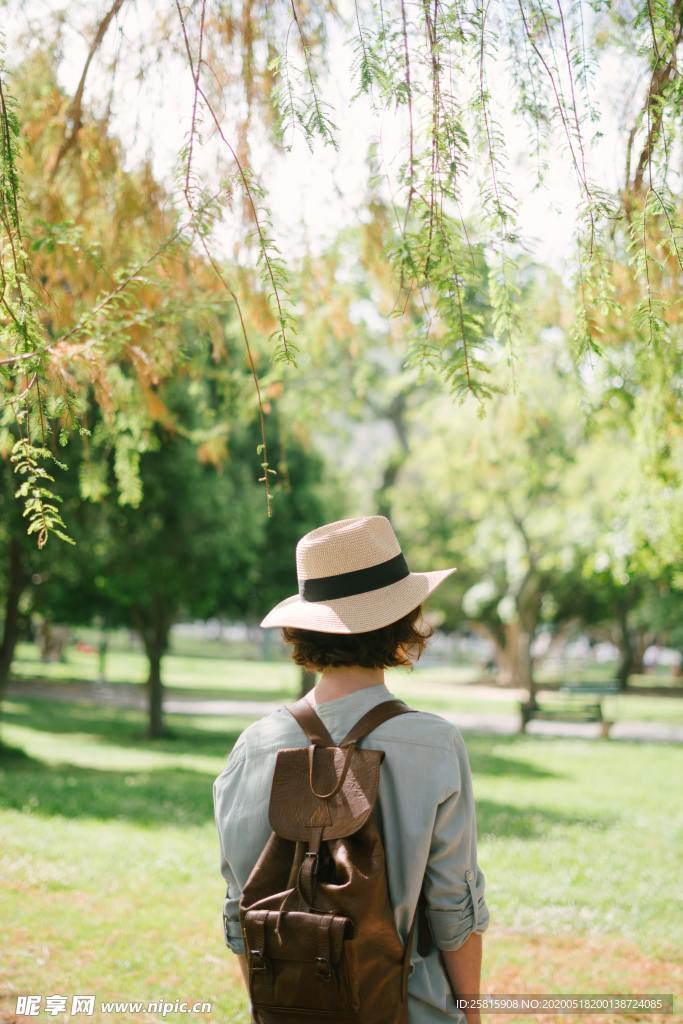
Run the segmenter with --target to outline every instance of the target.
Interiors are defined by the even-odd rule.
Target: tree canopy
[[[677,60],[683,34],[682,2],[579,2],[512,0],[336,4],[257,3],[150,4],[146,19],[124,0],[54,9],[51,17],[6,0],[16,28],[11,61],[0,75],[0,198],[3,272],[0,350],[6,442],[23,483],[20,496],[40,545],[52,531],[67,535],[47,472],[59,439],[88,429],[85,398],[91,391],[108,415],[106,431],[117,451],[122,499],[139,500],[138,462],[154,422],[165,415],[154,397],[157,384],[187,360],[182,338],[194,316],[211,323],[216,368],[226,367],[225,328],[231,323],[241,340],[244,372],[232,366],[232,400],[257,404],[260,415],[256,450],[270,515],[269,481],[276,472],[268,455],[262,379],[282,384],[302,362],[300,306],[292,289],[292,267],[283,241],[274,236],[269,198],[258,175],[266,151],[287,151],[299,131],[311,147],[311,159],[338,143],[328,66],[341,33],[350,52],[355,101],[399,119],[402,150],[396,177],[388,186],[380,148],[369,138],[365,220],[384,225],[366,237],[390,272],[391,304],[380,315],[403,321],[401,361],[442,384],[456,399],[472,398],[485,409],[497,391],[513,386],[525,326],[519,312],[529,270],[508,157],[510,127],[516,120],[525,127],[541,186],[551,154],[561,151],[577,182],[576,251],[565,338],[580,381],[600,362],[623,365],[632,401],[640,404],[660,476],[681,471],[670,433],[680,430],[680,118],[682,87]],[[179,89],[183,74],[188,85],[185,139],[165,184],[146,165],[127,167],[127,139],[115,137],[113,126],[136,81],[148,109],[161,82]],[[622,172],[617,180],[605,180],[592,156],[609,112],[597,79],[606,60],[623,61],[633,85],[612,134]],[[89,40],[74,90],[59,84],[69,41],[76,30]],[[225,228],[245,223],[236,252],[225,259]],[[492,370],[501,358],[510,364],[506,380]],[[481,295],[486,315],[470,299]]]

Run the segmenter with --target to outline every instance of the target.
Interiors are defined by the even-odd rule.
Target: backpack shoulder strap
[[[310,741],[316,745],[326,747],[334,747],[334,743],[324,724],[305,697],[292,704],[285,707],[295,719]]]
[[[410,713],[416,711],[401,700],[392,699],[383,702],[368,711],[350,730],[338,746],[343,747],[356,743],[386,721],[401,714]],[[329,747],[336,746],[324,724],[305,697],[292,704],[285,706],[314,745]]]
[[[403,701],[392,699],[383,702],[368,711],[354,726],[347,734],[338,746],[343,747],[356,743],[382,724],[392,718],[402,714],[414,712],[416,709],[411,708]]]

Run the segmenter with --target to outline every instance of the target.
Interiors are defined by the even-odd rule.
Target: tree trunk
[[[409,454],[410,450],[408,431],[405,418],[409,391],[405,390],[394,396],[386,409],[378,411],[378,417],[387,419],[393,428],[399,447],[389,456],[385,465],[381,482],[375,494],[375,504],[378,514],[391,518],[392,511],[391,496],[391,491]]]
[[[644,629],[638,629],[631,632],[633,649],[633,660],[631,668],[631,674],[641,674],[645,672],[644,659],[645,653],[649,646],[656,642],[657,633]]]
[[[102,684],[106,683],[107,672],[106,670],[107,662],[108,640],[106,633],[103,631],[100,636],[98,644],[98,683]]]
[[[494,638],[496,664],[498,669],[497,674],[497,684],[504,687],[513,687],[517,676],[516,667],[516,644],[512,643],[509,634],[517,628],[515,623],[503,632],[502,639]]]
[[[620,661],[617,672],[617,680],[620,690],[625,691],[628,685],[628,680],[633,670],[635,655],[628,620],[628,610],[621,605],[617,610],[616,621],[618,629],[617,638],[617,643],[620,653]]]
[[[149,665],[147,684],[148,710],[148,721],[146,735],[150,738],[159,738],[170,735],[164,724],[163,710],[162,660],[168,646],[170,624],[163,610],[156,608],[148,614],[138,616],[140,633],[142,637]]]
[[[9,680],[11,667],[18,637],[19,617],[19,603],[27,583],[27,577],[24,572],[20,544],[14,540],[10,540],[8,550],[7,585],[2,636],[0,644],[0,719],[2,706]]]
[[[146,646],[149,663],[149,671],[147,683],[148,691],[148,724],[147,733],[150,738],[157,738],[164,735],[163,710],[163,687],[161,675],[161,663],[164,651],[158,646]]]
[[[541,608],[541,582],[534,568],[534,559],[529,551],[530,565],[516,596],[516,603],[519,622],[517,644],[519,668],[519,685],[528,690],[528,705],[536,707],[536,684],[531,653],[531,646],[537,629]],[[523,535],[528,549],[531,548],[523,530]]]
[[[316,682],[316,673],[301,666],[300,683],[300,696],[305,696],[312,689]]]
[[[517,681],[515,685],[528,690],[528,703],[532,706],[536,706],[536,682],[533,670],[533,662],[531,654],[531,647],[534,633],[519,627],[517,641]]]
[[[496,659],[499,668],[498,679],[499,684],[507,687],[520,688],[528,690],[530,699],[535,687],[530,649],[533,636],[528,631],[522,628],[519,622],[515,621],[505,626],[503,643],[497,638],[495,639],[496,651]]]

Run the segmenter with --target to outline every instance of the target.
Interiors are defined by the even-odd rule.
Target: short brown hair
[[[415,627],[422,610],[420,604],[406,615],[388,625],[365,633],[343,634],[319,632],[286,626],[281,629],[284,642],[292,645],[291,658],[297,664],[322,672],[324,668],[356,665],[371,668],[391,667],[412,664],[406,653],[411,647],[418,651],[414,660],[419,659],[428,640],[435,631],[425,623],[426,632],[422,632]]]

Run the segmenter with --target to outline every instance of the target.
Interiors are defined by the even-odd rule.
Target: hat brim
[[[401,618],[428,598],[443,581],[458,570],[454,568],[411,573],[403,579],[385,587],[339,599],[312,602],[302,599],[299,593],[288,597],[272,608],[260,623],[261,628],[289,626],[319,632],[350,634],[369,632],[387,625]]]

